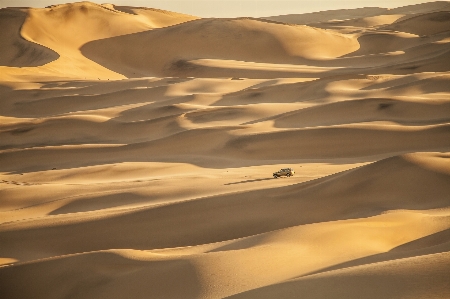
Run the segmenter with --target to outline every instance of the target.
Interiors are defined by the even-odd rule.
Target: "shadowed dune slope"
[[[25,39],[21,34],[21,28],[27,17],[27,13],[25,10],[4,8],[6,9],[0,9],[0,26],[2,29],[0,32],[0,65],[12,67],[35,66],[43,65],[56,59],[60,56],[50,49]]]
[[[193,67],[185,62],[194,59],[216,59],[277,63],[298,63],[307,59],[326,59],[340,56],[358,49],[358,43],[350,37],[305,26],[290,26],[244,18],[240,19],[202,19],[161,29],[92,42],[82,47],[82,53],[87,57],[120,73],[131,76],[129,72],[122,71],[135,69],[148,75],[176,75],[181,74]],[[137,41],[143,46],[143,48],[127,47]]]
[[[351,9],[332,10],[301,14],[295,14],[285,15],[266,17],[266,19],[286,23],[296,24],[300,24],[304,25],[314,23],[320,23],[338,19],[351,19],[355,18],[370,17],[384,14],[388,11],[386,8],[368,7],[363,8]]]
[[[296,24],[311,24],[312,26],[321,25],[326,27],[330,26],[351,25],[364,26],[383,25],[384,21],[380,23],[376,20],[386,19],[388,16],[429,13],[436,11],[446,11],[450,10],[450,6],[448,1],[436,1],[434,2],[403,6],[404,7],[385,9],[387,8],[373,7],[368,7],[353,9],[332,10],[301,14],[284,15],[268,17],[265,18],[267,19],[280,22]]]
[[[157,254],[147,256],[137,251],[129,253],[125,250],[118,250],[83,254],[70,256],[62,258],[21,265],[21,266],[7,269],[1,275],[2,283],[8,284],[8,286],[3,285],[3,295],[12,298],[34,296],[42,296],[46,298],[85,298],[85,296],[93,296],[97,298],[109,298],[144,297],[151,293],[153,298],[196,298],[200,292],[200,286],[195,268],[191,265],[189,261],[158,258]],[[31,287],[20,290],[20,281],[30,280]],[[52,281],[59,281],[54,287],[44,290],[40,287]],[[71,277],[66,276],[67,271],[72,273]],[[17,274],[23,278],[18,279]],[[183,288],[177,287],[183,284]]]
[[[380,99],[375,98],[373,99],[366,99],[333,103],[312,107],[290,112],[275,118],[275,125],[284,128],[288,128],[293,126],[297,128],[318,126],[347,124],[380,121],[389,121],[405,125],[413,126],[418,125],[427,125],[443,123],[448,123],[450,119],[449,114],[446,112],[450,110],[450,102],[430,104],[425,102],[411,102],[380,98]]]
[[[450,4],[446,1],[436,1],[432,2],[429,2],[416,4],[412,5],[408,5],[400,7],[394,8],[388,10],[394,14],[419,14],[432,12],[439,11],[449,11],[450,9]]]
[[[384,28],[387,29],[410,33],[418,35],[431,35],[438,34],[444,32],[449,31],[450,25],[450,11],[443,11],[441,12],[434,12],[411,17],[404,20],[400,20]]]
[[[269,159],[277,158],[288,159],[299,155],[306,158],[329,158],[360,157],[366,155],[381,155],[390,152],[408,152],[445,149],[450,145],[448,139],[450,132],[450,125],[444,125],[422,129],[397,129],[357,128],[340,127],[332,128],[317,128],[306,130],[288,130],[284,131],[238,136],[227,142],[225,149],[230,155],[252,159]],[[279,151],[280,145],[284,145],[282,151]]]
[[[358,50],[347,55],[348,56],[370,55],[382,53],[386,53],[405,50],[412,47],[419,46],[423,41],[410,35],[398,33],[371,33],[365,34],[358,38],[358,42],[359,42],[361,46]]]

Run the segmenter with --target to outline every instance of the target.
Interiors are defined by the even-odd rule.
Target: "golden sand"
[[[391,9],[370,8],[262,18],[206,19],[161,10],[79,2],[40,9],[14,8],[0,9],[0,243],[0,291],[2,298],[321,298],[449,298],[450,241],[450,3],[437,2]],[[274,179],[271,173],[287,166],[297,171],[293,177]]]

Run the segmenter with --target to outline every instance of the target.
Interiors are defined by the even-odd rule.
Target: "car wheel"
[[[273,175],[273,176],[276,180],[278,177],[277,175]]]
[[[292,175],[288,173],[287,172],[286,177],[290,177]]]

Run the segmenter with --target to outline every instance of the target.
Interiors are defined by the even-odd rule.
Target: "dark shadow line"
[[[274,179],[272,178],[265,178],[261,179],[255,179],[242,181],[230,183],[223,184],[226,185],[231,185],[244,183],[255,182],[260,181],[264,181]]]

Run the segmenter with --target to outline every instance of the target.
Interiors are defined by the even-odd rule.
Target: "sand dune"
[[[382,15],[386,13],[389,10],[385,8],[373,7],[364,7],[366,8],[348,9],[334,10],[324,11],[302,14],[296,14],[276,16],[267,17],[267,19],[284,23],[299,24],[303,25],[315,23],[323,23],[334,20],[339,20],[354,19],[368,17],[372,17]]]
[[[0,55],[0,286],[2,298],[342,298],[447,298],[450,294],[448,279],[450,240],[450,73],[448,17],[450,3],[444,1],[394,8],[363,8],[261,18],[207,19],[150,8],[80,2],[42,8],[10,8],[1,10]],[[296,172],[293,177],[273,179],[272,172],[291,166]]]
[[[418,210],[444,208],[448,202],[448,191],[449,168],[437,168],[430,162],[437,158],[446,162],[448,156],[433,155],[419,157],[418,161],[412,156],[388,159],[367,166],[309,183],[256,191],[235,193],[166,205],[104,213],[87,214],[81,218],[76,214],[68,214],[64,217],[56,216],[2,225],[0,236],[3,244],[1,255],[27,261],[29,254],[22,244],[31,243],[33,250],[31,257],[40,252],[42,258],[54,255],[64,255],[79,252],[87,252],[112,248],[130,248],[142,249],[165,248],[197,245],[235,239],[298,225],[334,220],[367,217],[385,211],[403,209]],[[395,186],[395,193],[387,188],[393,181]],[[59,242],[64,235],[65,242]],[[448,221],[444,221],[443,226],[448,225]],[[232,229],[238,225],[240,229]],[[422,184],[428,187],[423,189]]]
[[[29,11],[29,15],[21,31],[21,35],[28,36],[35,41],[47,45],[53,49],[62,49],[59,51],[77,50],[83,45],[90,41],[147,30],[153,28],[158,28],[180,23],[186,20],[196,19],[195,18],[180,14],[173,13],[169,15],[163,11],[153,10],[138,10],[146,13],[144,14],[129,13],[114,9],[115,7],[103,6],[88,2],[81,2],[77,3],[64,5],[57,5],[44,9],[35,9]]]
[[[416,35],[433,35],[448,31],[448,27],[450,22],[450,11],[445,11],[441,12],[434,12],[411,17],[406,19],[400,20],[385,28],[387,29],[415,34]]]
[[[157,30],[144,32],[105,40],[91,42],[82,47],[81,51],[87,57],[120,73],[124,73],[133,78],[134,73],[152,76],[158,75],[179,76],[191,71],[194,67],[187,62],[193,59],[213,59],[218,58],[228,60],[297,64],[308,59],[324,59],[341,56],[357,49],[358,45],[356,41],[349,37],[305,26],[290,26],[269,22],[262,20],[243,18],[245,19],[202,19]],[[132,47],[124,47],[123,45],[132,44],[137,41],[147,45],[158,45],[150,48],[148,53]],[[183,40],[178,39],[180,35],[184,36]]]
[[[425,102],[416,101],[412,102],[388,99],[378,98],[368,99],[346,101],[327,104],[306,108],[296,111],[291,111],[275,119],[275,126],[287,128],[294,126],[298,128],[329,125],[336,125],[358,123],[383,122],[391,122],[408,126],[427,125],[443,123],[447,123],[449,119],[448,111],[450,107],[448,102],[430,104]],[[319,121],[322,116],[325,120]]]
[[[449,262],[448,252],[439,254],[427,255],[419,257],[386,262],[365,267],[361,267],[346,269],[340,271],[310,276],[294,281],[276,285],[252,292],[239,294],[228,298],[273,298],[273,296],[280,296],[284,298],[296,298],[296,294],[301,293],[304,298],[325,298],[329,296],[335,296],[355,298],[379,298],[380,293],[391,298],[401,298],[405,295],[397,290],[398,284],[408,286],[408,293],[415,297],[445,297],[449,295],[448,288],[443,287],[446,283],[446,274]],[[384,289],[380,291],[379,287],[380,281]],[[324,288],[325,285],[333,287],[328,288]]]
[[[26,21],[27,14],[24,10],[14,9],[2,9],[0,12],[0,25],[3,29],[0,34],[0,40],[2,45],[0,59],[0,65],[12,67],[31,66],[37,66],[42,65],[57,59],[59,55],[50,49],[23,38],[20,33],[22,24]]]
[[[79,48],[90,41],[168,26],[195,19],[197,17],[174,13],[169,14],[159,10],[135,10],[141,14],[125,9],[126,13],[109,5],[104,6],[88,2],[79,2],[65,5],[56,5],[43,9],[30,9],[25,12],[18,10],[13,10],[15,15],[24,15],[20,17],[16,17],[19,28],[15,30],[20,32],[20,36],[30,41],[48,48],[55,52],[32,45],[39,50],[32,55],[40,55],[42,62],[35,59],[32,63],[16,65],[19,61],[12,65],[5,62],[0,65],[28,67],[49,63],[38,69],[26,69],[27,76],[47,77],[51,80],[55,80],[55,77],[86,79],[108,78],[115,79],[125,78],[123,76],[110,70],[87,59],[81,54]],[[17,77],[24,77],[23,70],[14,69],[1,71]],[[2,59],[6,59],[13,54],[2,55]],[[7,33],[16,33],[12,27]],[[27,55],[21,55],[21,60],[26,59]],[[14,44],[17,48],[23,41]],[[29,45],[23,45],[20,51],[25,47],[32,47]]]

